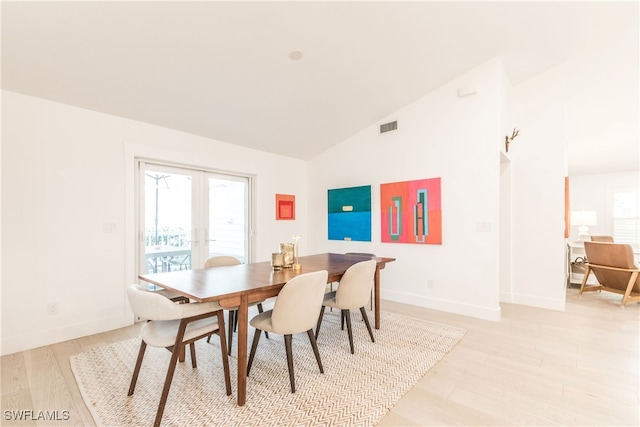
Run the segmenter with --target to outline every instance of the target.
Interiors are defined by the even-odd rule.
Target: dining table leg
[[[237,381],[238,393],[237,402],[239,406],[243,406],[246,401],[247,371],[247,346],[248,324],[248,298],[246,294],[241,295],[241,301],[237,311],[238,321],[237,358]]]
[[[380,329],[380,268],[381,267],[377,266],[375,271],[374,280],[374,299],[375,321],[375,329]]]

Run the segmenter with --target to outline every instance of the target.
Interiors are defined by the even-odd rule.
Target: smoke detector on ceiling
[[[298,48],[294,48],[296,49],[292,49],[289,54],[290,59],[295,61],[300,60],[303,56],[303,50]]]

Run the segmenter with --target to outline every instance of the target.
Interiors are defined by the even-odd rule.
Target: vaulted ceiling
[[[585,57],[584,83],[597,85],[605,99],[586,99],[570,118],[568,128],[570,172],[601,172],[593,164],[621,165],[623,170],[633,167],[626,150],[636,150],[635,169],[638,161],[638,2],[483,2],[479,1],[345,2],[198,1],[192,2],[2,1],[2,88],[14,91],[287,156],[309,159],[487,60],[500,56],[513,86],[574,58]],[[610,117],[596,129],[593,118],[612,110],[606,103],[615,102],[615,110],[629,110],[629,117]],[[294,48],[303,51],[301,59],[290,59]],[[599,47],[610,55],[588,55]],[[607,160],[603,157],[613,150],[617,156]],[[617,49],[607,49],[609,41],[615,41]],[[618,138],[606,141],[609,130]]]

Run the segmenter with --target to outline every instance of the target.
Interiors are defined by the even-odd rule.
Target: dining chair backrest
[[[348,252],[344,254],[347,255],[363,256],[374,257],[375,257],[375,254],[370,253],[356,252]]]
[[[211,312],[222,309],[217,302],[212,302],[193,304],[179,304],[162,295],[152,292],[147,291],[142,285],[136,284],[131,284],[127,289],[127,294],[130,306],[133,312],[138,316],[146,320],[176,320]]]
[[[351,266],[344,274],[341,279],[336,294],[336,304],[343,309],[354,309],[364,307],[368,302],[370,298],[370,293],[374,283],[374,278],[376,266],[376,260],[369,260],[360,262]]]
[[[315,272],[302,274],[291,279],[283,286],[277,297],[274,305],[271,319],[274,331],[275,332],[282,335],[301,333],[312,329],[317,321],[321,309],[327,281],[328,272],[325,270]]]
[[[240,260],[232,256],[216,256],[209,258],[205,261],[204,266],[205,269],[209,268],[226,266],[230,266],[237,265],[241,264]]]

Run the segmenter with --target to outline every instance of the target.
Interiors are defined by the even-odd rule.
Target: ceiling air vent
[[[382,134],[388,132],[393,131],[397,129],[397,121],[393,121],[385,124],[380,125],[380,133]]]

